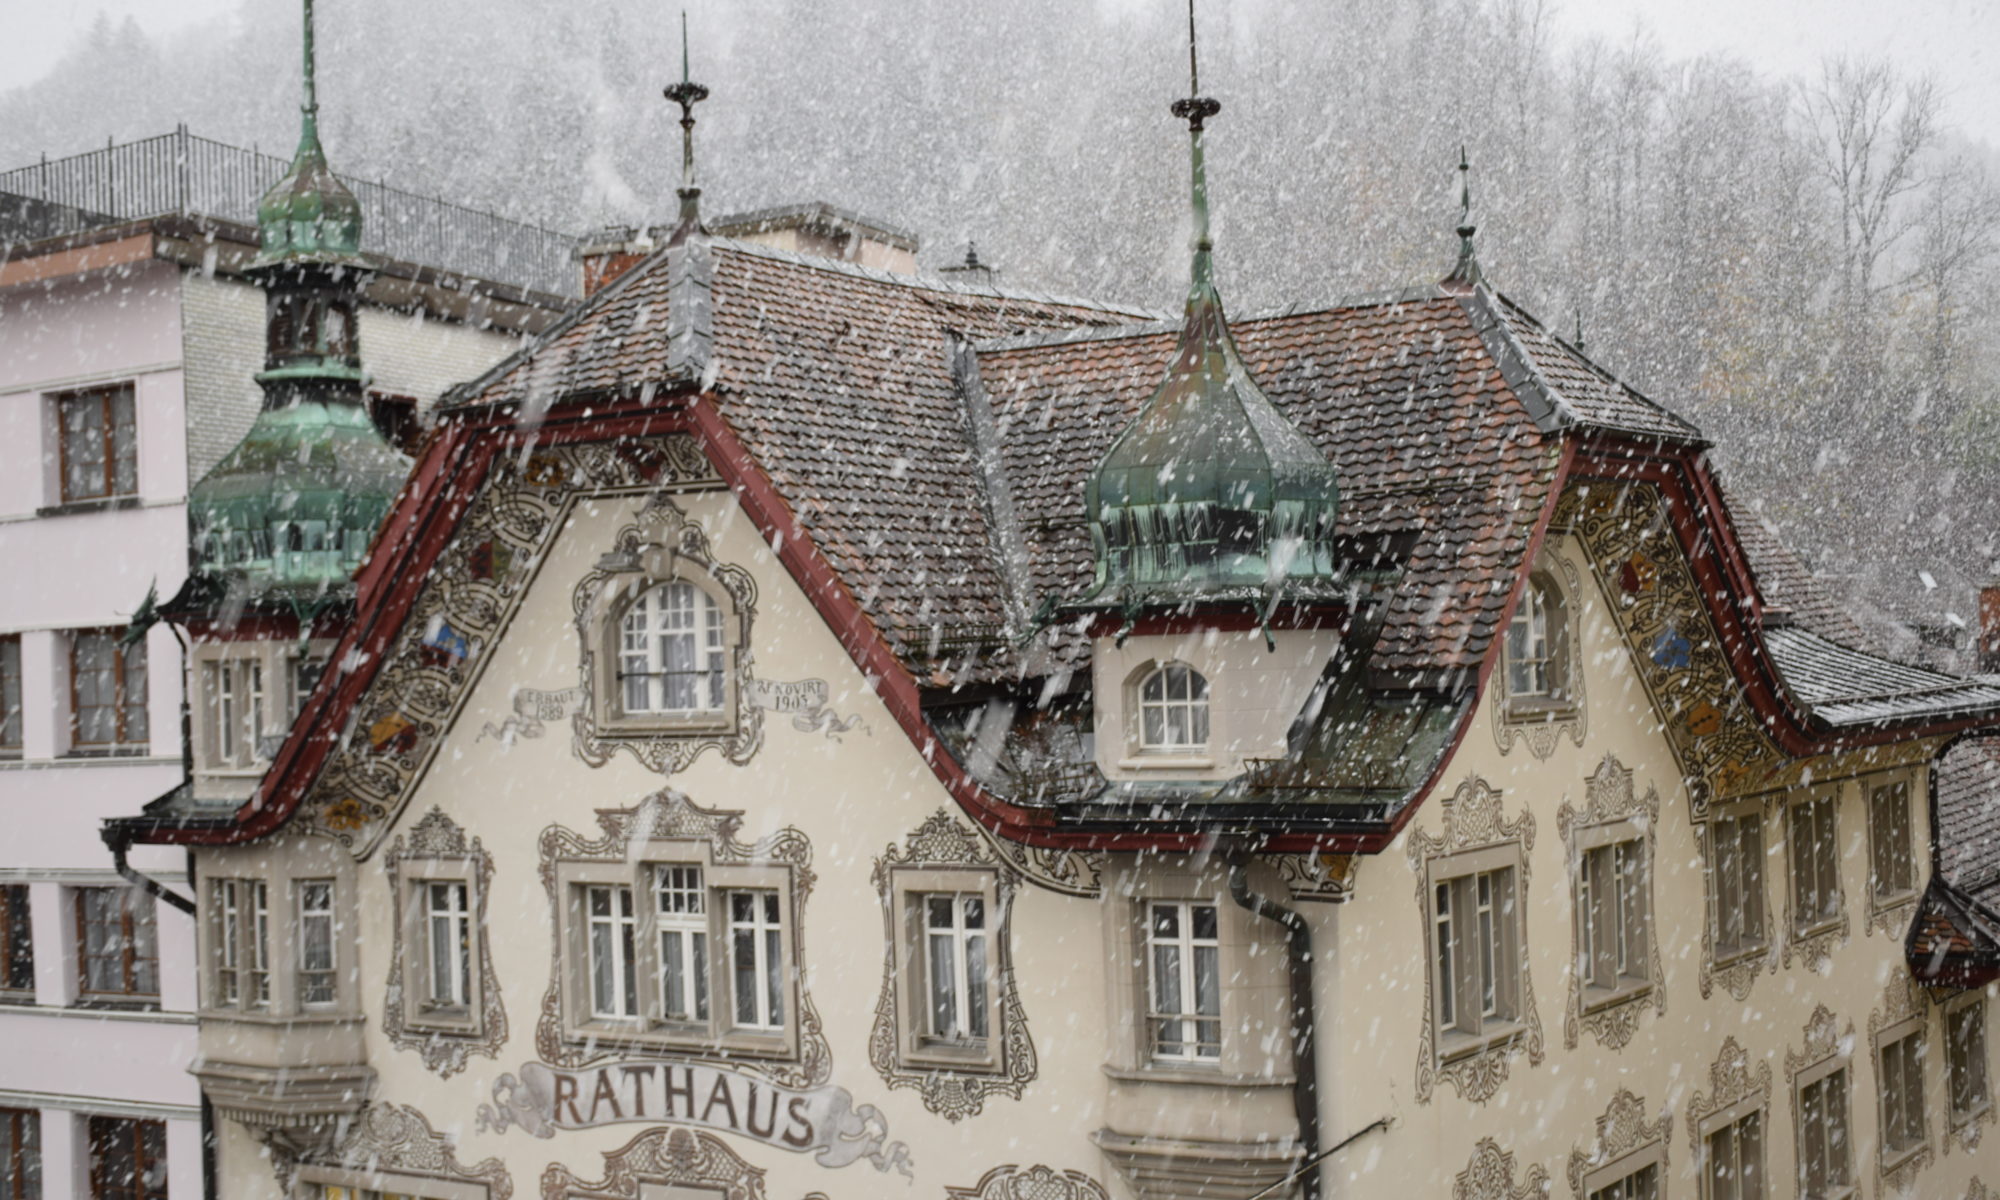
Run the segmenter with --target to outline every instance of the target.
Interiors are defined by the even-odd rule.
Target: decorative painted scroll
[[[826,680],[810,679],[789,682],[753,678],[748,684],[751,703],[764,710],[791,716],[792,728],[804,732],[824,732],[828,738],[838,741],[841,735],[852,731],[869,732],[863,720],[857,713],[842,719],[829,708],[830,687]]]
[[[669,1124],[732,1134],[787,1152],[811,1154],[820,1166],[838,1169],[866,1158],[878,1171],[911,1174],[908,1146],[889,1140],[886,1119],[874,1105],[857,1105],[848,1090],[830,1084],[801,1091],[715,1065],[661,1061],[616,1062],[573,1071],[532,1061],[495,1082],[492,1103],[478,1106],[477,1129],[499,1133],[515,1127],[537,1138],[552,1138],[557,1131],[574,1131],[626,1123]]]

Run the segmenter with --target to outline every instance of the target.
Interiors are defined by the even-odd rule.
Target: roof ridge
[[[1119,340],[1177,332],[1179,319],[1163,314],[1156,319],[1140,324],[1073,327],[1065,330],[1047,330],[972,341],[973,348],[980,353],[997,353],[1077,342]],[[1321,302],[1305,302],[1229,318],[1227,323],[1232,330],[1246,324],[1359,309],[1449,299],[1434,283],[1355,294]]]
[[[1506,293],[1492,289],[1492,295],[1513,314],[1533,326],[1536,331],[1547,337],[1605,383],[1618,389],[1645,406],[1686,427],[1700,437],[1700,430],[1688,419],[1662,403],[1655,400],[1588,356],[1583,350],[1567,341],[1557,332],[1543,324],[1533,313]]]
[[[935,279],[919,274],[894,272],[836,259],[796,252],[735,238],[715,236],[709,240],[714,247],[748,255],[915,290],[1081,308],[1123,315],[1152,318],[1159,315],[1149,309],[1081,297],[1065,296],[1026,289],[1011,289],[989,284],[982,285]]]

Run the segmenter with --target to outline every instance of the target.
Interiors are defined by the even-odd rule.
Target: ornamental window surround
[[[1553,574],[1539,569],[1530,575],[1506,632],[1504,648],[1505,682],[1509,716],[1531,715],[1567,709],[1571,703],[1568,603]]]
[[[1448,1061],[1518,1037],[1522,1031],[1522,915],[1519,901],[1520,851],[1517,845],[1500,845],[1434,859],[1428,869],[1429,968],[1439,1061]]]
[[[1929,1056],[1924,1013],[1920,1012],[1879,1031],[1875,1036],[1878,1109],[1881,1128],[1883,1170],[1890,1171],[1924,1152],[1928,1139],[1924,1075]]]
[[[1869,787],[1870,892],[1874,910],[1878,912],[1902,904],[1914,896],[1916,884],[1912,845],[1911,810],[1908,782],[1898,781]]]
[[[1621,1001],[1652,988],[1651,951],[1652,926],[1649,845],[1639,822],[1627,819],[1581,828],[1576,833],[1577,861],[1575,865],[1578,974],[1583,983],[1584,1011]]]
[[[1967,1126],[1989,1113],[1993,1107],[1988,1070],[1987,1027],[1988,1007],[1984,993],[1968,992],[1945,1003],[1943,1024],[1946,1054],[1947,1112],[1951,1125],[1955,1128]]]
[[[1659,1163],[1650,1161],[1627,1169],[1624,1163],[1595,1174],[1587,1185],[1586,1200],[1660,1200],[1662,1193],[1662,1171]]]
[[[300,1182],[299,1193],[304,1200],[489,1200],[492,1191],[482,1183],[469,1180],[450,1180],[424,1176],[372,1170],[365,1171],[303,1164],[299,1170]]]
[[[977,1073],[999,1070],[999,977],[1002,953],[998,943],[1004,923],[997,871],[988,868],[910,865],[891,868],[890,897],[898,933],[892,946],[900,1023],[898,1057],[905,1064],[917,1067]]]
[[[1823,1011],[1827,1036],[1816,1045],[1810,1037],[1805,1058],[1795,1061],[1788,1050],[1795,1117],[1795,1163],[1799,1195],[1814,1200],[1843,1200],[1856,1194],[1853,1140],[1852,1063],[1843,1047],[1851,1042],[1852,1026],[1844,1037],[1835,1032],[1831,1015]]]
[[[434,808],[393,841],[384,859],[398,912],[386,995],[382,1007],[382,1029],[394,1047],[417,1052],[426,1068],[446,1078],[464,1069],[471,1054],[493,1055],[507,1036],[507,1019],[493,971],[492,948],[485,929],[493,861],[478,838],[471,838],[439,808]]]
[[[1732,1108],[1729,1115],[1712,1119],[1705,1128],[1701,1141],[1702,1153],[1701,1176],[1702,1200],[1759,1200],[1766,1195],[1765,1165],[1765,1110],[1760,1097],[1754,1102],[1760,1106],[1738,1113]]]
[[[1714,962],[1717,967],[1753,957],[1768,950],[1764,872],[1764,823],[1761,802],[1754,800],[1740,804],[1713,809],[1707,826],[1708,870],[1711,912],[1709,920]]]
[[[1840,855],[1837,818],[1839,795],[1838,789],[1815,789],[1787,806],[1787,840],[1792,880],[1792,933],[1804,938],[1824,932],[1840,924],[1843,908],[1843,895],[1839,871]]]
[[[707,843],[660,840],[646,843],[636,862],[558,861],[554,867],[564,903],[560,931],[566,1033],[573,1038],[611,1045],[700,1047],[761,1057],[791,1057],[797,1054],[799,997],[791,931],[795,921],[790,867],[716,861]]]
[[[744,644],[744,622],[729,593],[695,564],[657,549],[640,557],[639,572],[600,592],[596,619],[599,648],[594,690],[600,729],[607,734],[731,732],[736,728],[740,681],[737,666]]]

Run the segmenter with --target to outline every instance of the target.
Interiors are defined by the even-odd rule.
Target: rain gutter
[[[1244,909],[1284,926],[1289,936],[1289,988],[1294,1066],[1293,1089],[1303,1164],[1293,1177],[1302,1180],[1301,1200],[1321,1200],[1318,1164],[1323,1157],[1318,1146],[1320,1141],[1311,929],[1303,915],[1249,889],[1246,861],[1238,857],[1229,864],[1228,887],[1232,900]]]

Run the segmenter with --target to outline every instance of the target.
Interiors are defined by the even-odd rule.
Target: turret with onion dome
[[[1339,568],[1333,549],[1338,493],[1336,469],[1260,389],[1234,345],[1214,278],[1202,138],[1205,121],[1220,112],[1220,102],[1200,96],[1191,46],[1190,64],[1194,95],[1174,103],[1172,112],[1189,122],[1195,236],[1191,283],[1181,332],[1167,377],[1113,444],[1087,481],[1086,502],[1096,555],[1096,584],[1085,603],[1135,605],[1266,594],[1334,580]]]
[[[215,595],[226,592],[245,600],[294,605],[344,592],[411,464],[381,436],[368,414],[358,334],[358,308],[370,264],[361,251],[362,212],[359,203],[329,168],[318,134],[311,0],[305,0],[304,87],[301,139],[290,171],[265,194],[258,207],[260,250],[248,270],[268,294],[266,368],[255,377],[265,392],[262,408],[247,435],[192,489],[189,506],[195,556],[191,583]]]

